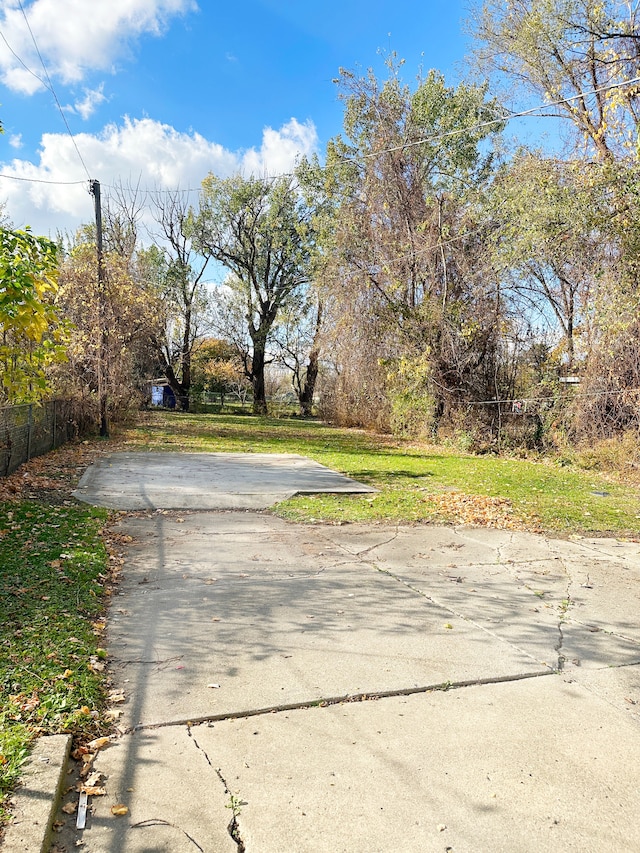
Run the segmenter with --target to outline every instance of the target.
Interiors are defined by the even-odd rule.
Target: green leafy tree
[[[251,348],[245,359],[245,368],[252,385],[254,413],[267,413],[264,371],[269,357],[269,342],[279,311],[310,282],[312,271],[312,253],[313,233],[310,212],[299,192],[295,181],[287,177],[273,179],[233,177],[222,180],[211,173],[203,182],[200,212],[194,223],[194,235],[199,249],[225,266],[231,273],[229,282],[241,300]]]
[[[640,386],[640,365],[636,356],[640,322],[640,258],[638,134],[640,115],[640,87],[637,82],[640,56],[640,10],[636,4],[613,0],[595,3],[590,0],[485,0],[474,16],[471,28],[476,38],[476,55],[483,70],[509,85],[516,94],[529,94],[539,103],[551,103],[546,113],[564,118],[574,152],[572,162],[555,167],[549,163],[545,194],[536,199],[531,193],[531,182],[514,188],[514,201],[525,207],[528,192],[530,208],[520,220],[526,226],[520,237],[537,238],[542,251],[530,252],[529,272],[535,272],[563,331],[571,356],[571,297],[587,284],[589,289],[590,323],[588,346],[583,350],[581,394],[576,398],[571,429],[580,434],[607,435],[614,431],[638,426],[640,419],[634,390]],[[539,214],[550,215],[545,223],[532,221]],[[545,180],[541,171],[536,180],[541,188]],[[523,248],[523,240],[516,237],[515,245]],[[570,185],[577,194],[570,199]]]
[[[220,395],[221,406],[224,406],[225,398],[230,395],[237,392],[238,388],[247,384],[243,363],[239,357],[236,347],[229,341],[212,338],[201,341],[194,350],[192,361],[192,389],[213,393]]]
[[[10,403],[34,402],[49,394],[48,368],[64,358],[65,328],[54,305],[54,298],[58,288],[57,246],[46,238],[33,235],[29,229],[16,231],[0,226],[0,400]]]
[[[321,338],[323,315],[323,303],[317,287],[312,287],[295,302],[282,311],[274,335],[276,359],[290,371],[293,388],[298,398],[301,416],[309,418],[312,414],[315,388],[320,368]]]
[[[568,370],[572,370],[576,356],[576,337],[582,337],[581,359],[585,357],[592,317],[591,305],[597,294],[606,264],[606,236],[596,226],[593,208],[595,195],[589,175],[585,177],[580,163],[566,163],[522,151],[501,173],[494,185],[492,197],[497,228],[493,240],[495,265],[503,277],[506,291],[525,314],[546,326],[557,329],[562,342]]]

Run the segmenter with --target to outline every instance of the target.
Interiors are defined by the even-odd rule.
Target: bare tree
[[[164,308],[164,336],[153,339],[169,383],[181,408],[188,409],[191,384],[191,364],[193,349],[196,342],[205,332],[204,323],[208,302],[208,296],[204,280],[205,272],[211,259],[211,253],[206,246],[200,246],[196,249],[192,240],[194,214],[188,202],[188,193],[179,191],[158,191],[153,196],[154,217],[159,229],[154,236],[160,255],[155,255],[158,291]]]

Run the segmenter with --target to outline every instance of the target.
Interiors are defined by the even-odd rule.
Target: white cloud
[[[19,134],[14,134],[9,137],[9,143],[12,147],[16,149],[20,149],[23,144],[22,139],[22,135],[18,133]]]
[[[252,149],[246,151],[242,159],[242,169],[244,173],[274,175],[283,173],[292,168],[299,156],[304,154],[308,155],[316,150],[318,141],[317,133],[314,124],[310,121],[302,123],[293,118],[278,131],[268,127],[263,131],[263,139],[260,150]]]
[[[42,68],[34,46],[29,27],[33,33],[50,75],[66,83],[81,82],[88,70],[109,69],[133,40],[144,34],[161,35],[166,29],[171,18],[198,9],[195,0],[34,0],[22,4],[29,23],[28,27],[17,0],[0,0],[0,29],[6,42],[0,40],[0,78],[7,87],[25,94],[32,94],[44,85],[27,71],[17,57],[37,75],[42,76]]]
[[[312,122],[301,124],[294,118],[279,130],[264,129],[261,147],[242,152],[233,152],[197,133],[180,133],[170,126],[148,118],[126,119],[122,125],[109,125],[98,135],[83,133],[75,135],[75,141],[92,178],[100,180],[105,196],[114,185],[139,185],[142,190],[161,188],[199,189],[202,180],[210,171],[224,177],[236,172],[274,175],[291,170],[300,154],[308,154],[315,150],[318,138]],[[55,236],[57,231],[74,231],[81,223],[91,221],[93,214],[92,204],[88,191],[88,179],[69,134],[46,134],[42,137],[38,163],[17,159],[0,165],[0,173],[6,177],[0,177],[0,202],[6,199],[6,211],[16,226],[30,225],[35,232]]]
[[[68,105],[62,108],[70,113],[79,114],[86,121],[95,111],[98,105],[107,100],[104,94],[104,84],[101,84],[97,89],[90,89],[84,88],[84,98],[81,100],[76,100],[73,105]]]

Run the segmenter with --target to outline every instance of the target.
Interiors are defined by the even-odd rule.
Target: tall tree
[[[485,88],[463,84],[449,88],[441,75],[433,70],[412,89],[400,79],[401,64],[390,56],[387,79],[380,81],[372,71],[362,78],[343,70],[339,82],[345,106],[344,134],[330,142],[327,155],[327,191],[339,197],[334,241],[331,314],[340,313],[339,327],[349,328],[349,340],[366,342],[366,374],[355,379],[362,386],[371,383],[370,393],[364,396],[365,406],[378,399],[380,387],[386,386],[390,396],[407,402],[416,394],[415,386],[407,395],[401,390],[412,374],[410,363],[422,377],[423,410],[441,415],[447,403],[475,388],[482,363],[489,357],[494,330],[490,271],[482,260],[488,226],[478,220],[478,205],[492,168],[491,136],[501,128],[487,123],[497,115],[496,105],[486,99]]]
[[[254,413],[267,413],[264,371],[269,355],[269,339],[279,311],[310,282],[312,233],[310,214],[292,178],[284,177],[272,179],[236,176],[223,180],[211,174],[203,182],[200,213],[193,225],[199,251],[207,253],[230,271],[233,286],[242,298],[251,346],[250,358],[246,362],[247,374],[252,383]]]
[[[596,3],[586,0],[486,0],[477,11],[471,28],[476,38],[476,54],[483,69],[506,81],[515,91],[529,93],[538,102],[551,104],[545,112],[565,118],[574,147],[582,195],[588,195],[587,215],[580,214],[568,233],[563,270],[582,268],[582,278],[591,277],[592,333],[583,371],[581,392],[574,408],[576,430],[601,435],[640,422],[637,405],[620,405],[628,390],[640,386],[640,375],[635,354],[640,326],[640,227],[638,223],[638,123],[640,119],[640,9],[636,3],[612,0]],[[557,199],[567,181],[561,178],[557,190],[550,191]],[[556,295],[571,295],[567,281]],[[562,264],[562,248],[556,241],[555,254]]]
[[[111,248],[103,254],[105,278],[101,293],[96,273],[95,231],[92,225],[80,229],[67,248],[61,264],[60,285],[55,306],[71,325],[67,353],[69,359],[55,370],[54,379],[57,389],[77,402],[78,415],[97,420],[99,364],[101,357],[104,377],[109,419],[119,420],[127,416],[141,403],[144,383],[150,379],[155,366],[155,356],[149,339],[159,321],[159,304],[142,286],[136,274],[135,256],[131,258],[118,252],[109,238],[105,241]],[[106,339],[103,333],[105,323],[109,333]]]
[[[172,192],[156,192],[154,199],[154,215],[159,228],[153,253],[146,255],[151,268],[155,268],[156,280],[155,290],[163,307],[164,326],[162,335],[153,338],[168,381],[182,409],[188,409],[192,377],[191,365],[194,348],[206,332],[206,317],[208,305],[208,292],[203,279],[212,254],[204,244],[196,248],[193,241],[193,224],[195,215],[188,202],[188,196],[179,190]]]
[[[291,371],[292,385],[298,398],[301,416],[309,418],[312,414],[315,388],[320,367],[321,333],[323,321],[323,302],[317,288],[310,288],[301,298],[281,312],[274,336],[277,360]]]
[[[566,163],[522,151],[503,171],[494,183],[492,197],[497,228],[494,234],[495,263],[504,279],[505,289],[531,320],[559,330],[568,370],[572,369],[576,353],[576,336],[581,332],[583,344],[587,342],[591,315],[590,304],[596,295],[607,259],[605,239],[596,225],[593,213],[594,189],[580,162]]]

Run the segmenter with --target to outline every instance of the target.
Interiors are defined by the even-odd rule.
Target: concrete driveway
[[[186,851],[266,853],[476,851],[637,851],[640,802],[640,557],[638,544],[605,540],[556,541],[523,533],[421,526],[297,525],[259,512],[156,510],[123,516],[117,525],[125,551],[123,578],[109,615],[108,646],[114,699],[121,735],[95,758],[107,794],[93,797],[87,829],[80,833],[69,816],[55,844],[71,851],[80,840],[91,853]],[[114,803],[128,806],[127,816],[111,815]],[[241,469],[248,478],[250,457],[244,456]],[[162,459],[152,459],[161,483]]]
[[[145,509],[264,509],[297,494],[332,493],[374,493],[376,489],[353,480],[303,456],[291,454],[206,453],[116,453],[104,457],[85,472],[75,493],[78,499],[91,504],[110,508],[134,510]]]

